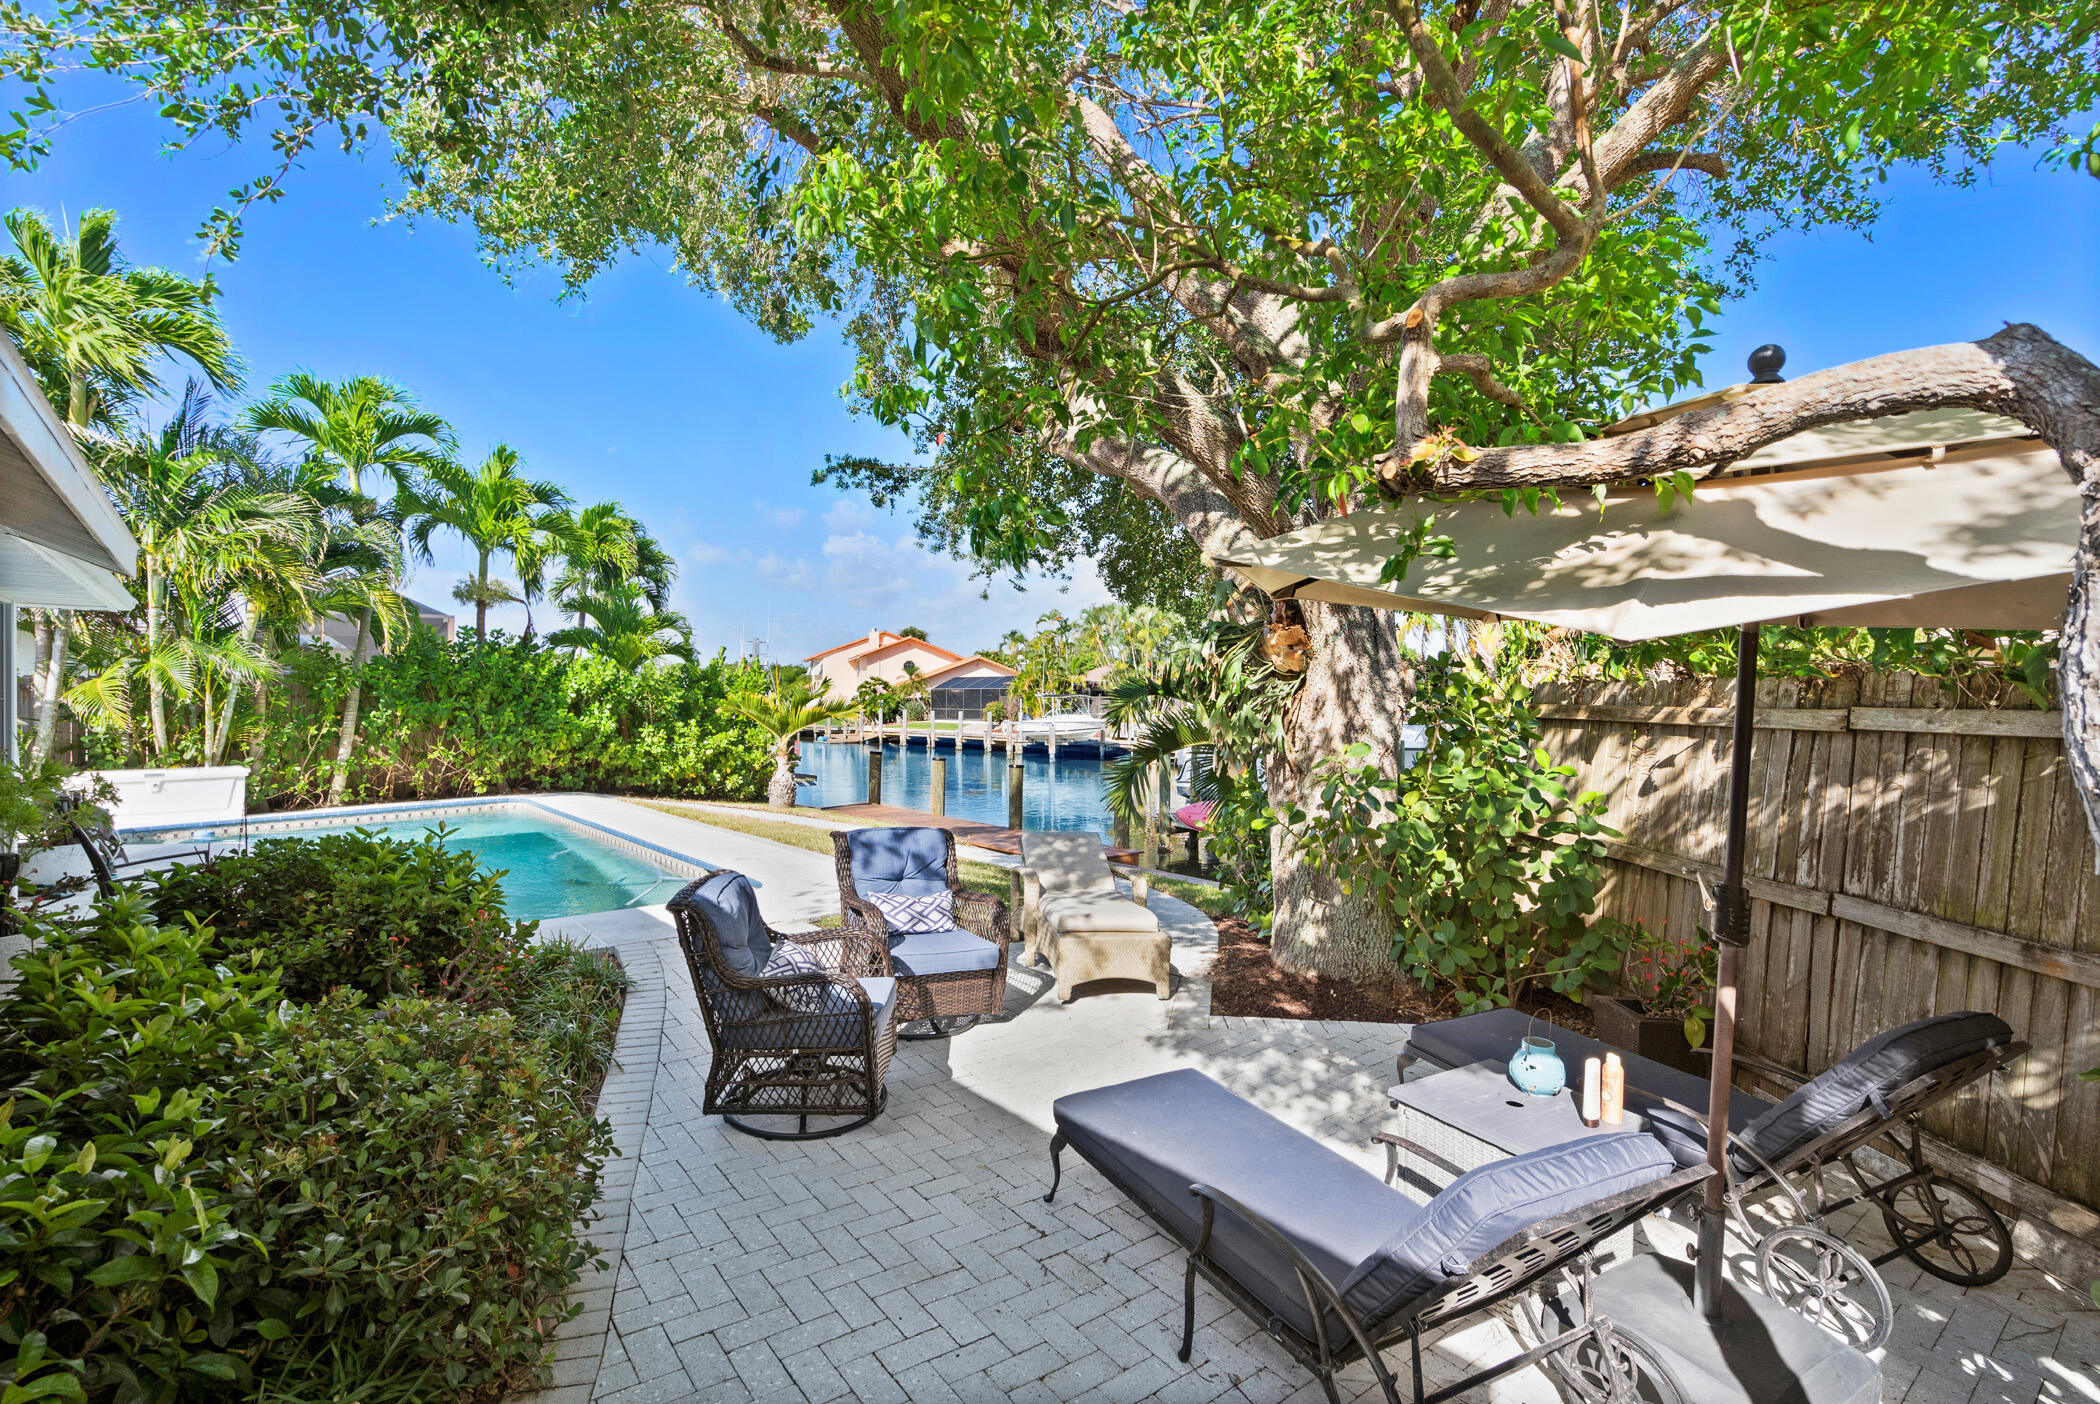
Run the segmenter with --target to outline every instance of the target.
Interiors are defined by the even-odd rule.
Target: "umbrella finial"
[[[1786,354],[1782,347],[1768,343],[1757,348],[1750,353],[1747,364],[1752,376],[1750,384],[1768,384],[1781,383],[1784,378],[1779,373],[1786,360]]]

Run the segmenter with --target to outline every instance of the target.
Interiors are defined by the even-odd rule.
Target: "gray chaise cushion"
[[[1418,1206],[1372,1174],[1190,1068],[1064,1096],[1052,1106],[1056,1125],[1078,1152],[1191,1244],[1200,1230],[1201,1202],[1188,1192],[1191,1183],[1204,1182],[1263,1213],[1331,1282],[1339,1283],[1418,1214]],[[1214,1223],[1210,1255],[1224,1271],[1304,1336],[1314,1329],[1292,1266],[1282,1254],[1229,1212],[1219,1211]]]
[[[1710,1322],[1692,1305],[1692,1265],[1653,1254],[1641,1254],[1600,1274],[1592,1286],[1591,1309],[1609,1320],[1615,1328],[1647,1349],[1671,1375],[1681,1398],[1694,1404],[1880,1404],[1882,1379],[1875,1361],[1762,1293],[1744,1291],[1724,1280],[1720,1321]]]
[[[897,827],[853,831],[847,836],[850,867],[855,894],[866,898],[878,893],[922,896],[948,890],[946,870],[947,840],[944,830],[927,827]]]
[[[1523,1013],[1505,1008],[1414,1026],[1408,1035],[1407,1051],[1449,1069],[1483,1061],[1506,1064],[1527,1032],[1551,1039],[1567,1067],[1571,1084],[1578,1084],[1584,1059],[1619,1051],[1627,1070],[1628,1106],[1645,1114],[1651,1101],[1642,1092],[1683,1104],[1705,1114],[1709,1087],[1708,1080],[1607,1045]],[[1745,1125],[1771,1110],[1770,1101],[1737,1089],[1731,1097],[1731,1120],[1737,1126]]]
[[[749,979],[759,977],[771,955],[772,941],[759,910],[755,891],[747,876],[724,869],[710,876],[690,897],[690,903],[704,914],[713,928],[726,965],[734,973]]]
[[[1659,1180],[1677,1171],[1675,1159],[1652,1136],[1629,1132],[1588,1137],[1495,1161],[1465,1173],[1442,1190],[1420,1214],[1360,1263],[1341,1285],[1345,1301],[1367,1325],[1377,1324],[1422,1294],[1465,1274],[1473,1261],[1514,1234],[1612,1196]]]
[[[920,977],[997,969],[1000,958],[999,947],[994,943],[965,930],[950,929],[938,931],[917,932],[891,937],[889,943],[893,972],[898,975]]]
[[[1968,1056],[2012,1042],[2012,1030],[2001,1018],[1988,1013],[1965,1011],[1926,1018],[1876,1035],[1809,1081],[1761,1117],[1743,1127],[1740,1134],[1764,1159],[1774,1162],[1834,1129],[1916,1078]]]

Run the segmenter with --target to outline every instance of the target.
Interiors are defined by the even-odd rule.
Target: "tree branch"
[[[1438,357],[1437,373],[1462,375],[1470,378],[1481,393],[1491,400],[1507,407],[1527,412],[1527,407],[1521,396],[1504,385],[1494,376],[1489,358],[1481,353],[1441,353]]]

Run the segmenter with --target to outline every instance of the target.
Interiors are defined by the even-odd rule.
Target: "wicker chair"
[[[905,1038],[949,1037],[1004,1008],[1010,928],[1006,905],[997,898],[965,889],[960,882],[953,834],[943,829],[902,827],[843,831],[834,833],[835,863],[845,929],[865,934],[883,959],[877,973],[898,978],[899,1023],[924,1026],[900,1033]],[[874,896],[930,896],[944,891],[952,895],[954,928],[940,931],[895,933]]]
[[[886,1101],[885,1076],[896,1045],[897,981],[865,972],[881,964],[883,953],[864,931],[777,933],[763,922],[749,878],[729,870],[719,870],[684,887],[669,903],[713,1050],[702,1110],[747,1134],[767,1139],[814,1139],[853,1130],[880,1115]],[[793,1129],[754,1122],[751,1118],[794,1118]],[[775,959],[784,946],[798,949],[814,959]],[[788,962],[805,965],[801,972],[779,973]]]

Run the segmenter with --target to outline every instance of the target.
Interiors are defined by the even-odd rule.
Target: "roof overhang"
[[[0,524],[10,539],[0,571],[0,602],[70,608],[129,609],[132,601],[120,580],[134,571],[138,547],[78,449],[71,432],[53,411],[19,352],[8,339],[0,336]],[[97,604],[70,603],[84,591],[106,602]],[[69,564],[55,569],[46,558],[62,558]],[[106,579],[87,581],[80,572],[95,572]],[[54,590],[67,598],[44,598]]]

